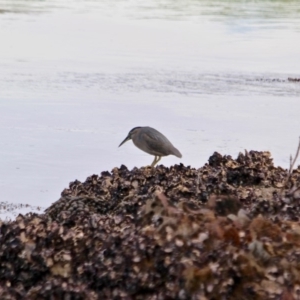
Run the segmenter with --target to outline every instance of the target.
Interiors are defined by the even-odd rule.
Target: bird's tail
[[[173,154],[177,157],[181,158],[182,156],[182,155],[178,149],[174,147],[173,152]]]

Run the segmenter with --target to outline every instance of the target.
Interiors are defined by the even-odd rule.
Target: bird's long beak
[[[128,135],[121,143],[119,146],[119,147],[132,138]]]

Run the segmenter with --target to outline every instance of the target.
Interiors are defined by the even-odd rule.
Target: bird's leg
[[[155,156],[154,160],[151,165],[152,168],[154,168],[154,167],[158,162],[159,160],[160,162],[161,157],[159,156]]]
[[[161,160],[161,156],[158,156],[158,160],[157,158],[155,165],[156,164]]]
[[[151,165],[151,168],[153,168],[157,162],[157,160],[156,162],[157,158],[156,155]]]
[[[153,167],[161,160],[161,156],[155,156],[155,157],[151,165],[151,168],[155,168]]]

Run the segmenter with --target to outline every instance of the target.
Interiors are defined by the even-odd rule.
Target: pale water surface
[[[300,133],[300,83],[288,82],[287,77],[300,77],[300,6],[298,0],[292,1],[167,0],[163,1],[115,0],[106,1],[58,0],[33,1],[27,0],[0,0],[0,200],[46,207],[59,198],[60,192],[74,179],[84,180],[87,176],[125,164],[130,168],[151,164],[152,157],[136,149],[131,142],[121,147],[117,147],[132,127],[143,125],[153,126],[164,133],[183,154],[183,158],[167,157],[160,162],[168,166],[179,162],[196,167],[203,165],[214,151],[235,156],[244,149],[271,150],[276,164],[287,168],[290,154],[295,151]]]

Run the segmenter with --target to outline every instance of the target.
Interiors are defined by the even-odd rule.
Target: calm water
[[[287,77],[300,77],[300,1],[220,1],[180,0],[152,1],[86,1],[56,0],[50,1],[0,0],[0,201],[23,202],[35,205],[47,206],[58,198],[61,191],[71,181],[77,179],[84,180],[88,175],[125,164],[130,168],[150,164],[153,159],[129,144],[116,148],[131,128],[140,125],[150,125],[165,133],[184,155],[182,160],[172,157],[163,158],[162,163],[168,165],[181,162],[196,167],[203,165],[214,151],[235,156],[244,149],[271,150],[276,163],[286,167],[290,154],[294,152],[300,132],[300,84],[289,82]]]

